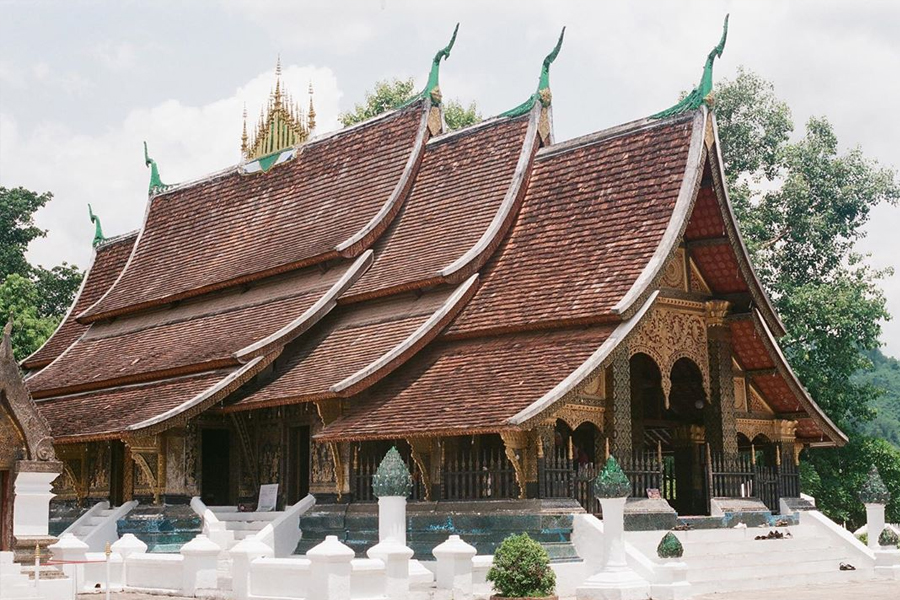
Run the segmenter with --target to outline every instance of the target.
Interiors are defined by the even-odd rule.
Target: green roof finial
[[[89,210],[89,214],[91,222],[95,225],[95,232],[92,244],[95,247],[105,241],[106,238],[103,235],[101,223],[99,217],[92,212],[92,208],[90,204],[88,204]]]
[[[713,87],[713,66],[715,59],[722,56],[727,37],[729,15],[726,15],[723,26],[722,36],[717,46],[712,49],[707,57],[700,83],[683,99],[675,105],[668,109],[650,116],[656,119],[663,118],[698,109],[704,103],[710,104],[710,97]]]
[[[157,164],[153,159],[149,157],[146,140],[144,142],[145,164],[151,168],[151,176],[149,184],[149,194],[152,194],[163,191],[169,187],[161,181]]]
[[[460,23],[456,23],[450,42],[436,53],[433,59],[431,68],[425,88],[419,93],[414,96],[404,103],[402,107],[408,106],[422,99],[430,99],[432,106],[436,106],[440,105],[442,98],[439,86],[439,78],[440,64],[443,59],[449,58],[452,49],[455,43]]]
[[[890,502],[891,496],[880,475],[877,466],[872,465],[862,488],[859,493],[860,500],[865,504],[886,504]],[[875,535],[875,532],[869,532],[869,535]]]
[[[549,73],[550,65],[554,62],[558,55],[564,38],[565,28],[563,26],[556,45],[543,61],[538,86],[536,92],[531,95],[525,102],[510,110],[500,114],[501,117],[515,117],[523,115],[530,111],[536,102],[540,101],[544,107],[549,107],[551,101],[551,97],[549,83]]]

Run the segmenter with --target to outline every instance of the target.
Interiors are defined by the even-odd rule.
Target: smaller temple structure
[[[44,547],[55,540],[49,536],[49,504],[54,495],[51,491],[51,485],[63,469],[63,463],[57,460],[49,426],[33,402],[14,357],[11,345],[12,321],[4,327],[0,344],[0,551],[18,550],[20,555],[33,552],[36,545]]]

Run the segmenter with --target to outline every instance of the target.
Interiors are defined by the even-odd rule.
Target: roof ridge
[[[537,152],[536,160],[541,160],[566,152],[639,131],[660,127],[681,121],[686,121],[692,119],[697,111],[690,111],[663,119],[653,119],[648,117],[621,124],[544,147]]]
[[[103,241],[99,243],[94,247],[98,249],[119,243],[127,240],[138,235],[141,229],[135,229],[128,232],[105,238]]]

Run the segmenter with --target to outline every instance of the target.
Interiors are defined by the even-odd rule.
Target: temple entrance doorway
[[[632,458],[633,477],[639,477],[646,471],[661,471],[658,488],[661,496],[682,516],[708,514],[708,503],[704,470],[705,443],[704,420],[707,402],[702,373],[696,363],[685,357],[675,362],[669,375],[670,389],[667,399],[662,386],[662,374],[656,362],[647,354],[637,353],[631,357],[632,423],[635,454]],[[646,490],[636,490],[635,495],[644,495]]]
[[[285,500],[287,505],[294,504],[306,496],[309,492],[310,454],[310,430],[309,425],[289,428],[288,433],[287,486]]]
[[[110,441],[110,466],[109,468],[110,502],[112,506],[120,506],[126,501],[125,484],[125,470],[127,466],[125,460],[125,447],[123,442],[119,440]]]
[[[201,499],[207,506],[220,506],[230,504],[230,454],[231,446],[230,433],[229,429],[207,428],[202,430],[201,437]]]

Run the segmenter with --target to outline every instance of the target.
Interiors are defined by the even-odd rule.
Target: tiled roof
[[[626,294],[657,248],[671,218],[685,172],[692,127],[691,119],[681,119],[622,133],[564,150],[545,149],[538,153],[520,214],[512,232],[488,267],[478,293],[447,332],[452,335],[474,335],[490,330],[514,330],[581,320],[615,318],[611,308]]]
[[[95,302],[107,291],[116,279],[130,256],[138,232],[131,233],[111,240],[97,247],[92,263],[85,277],[82,287],[73,305],[56,331],[38,350],[22,362],[23,369],[38,369],[50,363],[87,330],[87,326],[79,323],[75,320],[76,316]]]
[[[377,214],[387,222],[394,212],[379,213],[397,191],[424,126],[420,103],[394,114],[301,146],[297,156],[266,174],[242,175],[237,169],[209,180],[177,189],[153,198],[135,252],[118,283],[95,305],[80,315],[83,322],[185,297],[338,256],[337,247],[365,228]]]
[[[229,371],[216,371],[207,373],[146,384],[85,393],[39,401],[36,405],[49,424],[55,440],[59,443],[63,437],[85,438],[120,432],[135,424],[158,415],[176,407],[214,385],[228,375]]]
[[[299,343],[299,348],[289,350],[276,364],[274,379],[239,399],[230,409],[241,410],[290,402],[344,396],[380,379],[396,368],[437,335],[470,297],[475,288],[474,281],[462,284],[456,289],[449,287],[419,297],[411,295],[395,297],[382,301],[351,305],[340,309],[322,324],[318,331]],[[364,371],[371,366],[371,374]],[[374,364],[381,359],[384,364]]]
[[[60,394],[62,390],[72,391],[109,386],[121,382],[143,380],[239,363],[235,353],[277,332],[305,313],[346,276],[353,265],[347,262],[324,273],[317,268],[311,268],[244,289],[221,293],[215,296],[130,318],[92,325],[88,333],[56,361],[28,381],[32,394],[37,398]]]
[[[613,326],[598,326],[581,330],[523,333],[485,339],[438,342],[428,347],[393,375],[372,388],[360,402],[344,402],[347,414],[324,430],[324,439],[367,439],[444,434],[448,436],[501,428],[506,421],[541,397],[580,366],[607,338],[613,330]]]
[[[503,204],[504,199],[514,183],[514,174],[522,153],[529,159],[536,148],[536,137],[525,138],[530,116],[514,119],[502,119],[430,141],[409,197],[401,213],[389,232],[376,246],[376,259],[373,266],[348,293],[344,300],[356,300],[383,292],[417,288],[426,282],[433,284],[441,279],[440,272],[466,254],[486,232]],[[505,230],[497,236],[499,242]]]

